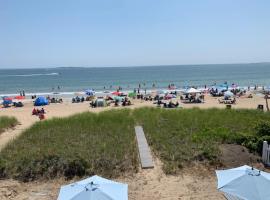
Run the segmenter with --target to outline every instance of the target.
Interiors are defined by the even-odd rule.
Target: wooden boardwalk
[[[144,169],[148,168],[152,168],[154,167],[153,160],[151,154],[150,149],[147,142],[143,129],[141,126],[136,126],[135,129],[136,137],[138,146],[139,154],[141,162],[141,167]]]

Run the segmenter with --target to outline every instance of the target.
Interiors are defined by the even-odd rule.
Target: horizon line
[[[270,61],[263,61],[261,62],[245,62],[227,63],[212,63],[194,64],[169,64],[145,65],[135,65],[117,66],[100,66],[96,67],[92,66],[62,66],[58,67],[54,66],[40,67],[7,67],[1,68],[0,66],[0,70],[6,70],[11,69],[9,70],[26,69],[48,69],[67,68],[128,68],[153,67],[172,66],[195,66],[214,65],[235,65],[235,64],[239,65],[258,64],[270,64]]]

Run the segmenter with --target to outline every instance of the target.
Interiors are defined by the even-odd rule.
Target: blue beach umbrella
[[[67,185],[61,187],[59,195],[57,200],[128,200],[128,186],[129,185],[116,182],[97,176],[93,176],[84,180],[74,183]]]
[[[232,196],[236,199],[247,200],[265,200],[270,199],[270,174],[245,165],[244,166],[227,170],[217,170],[216,173],[218,180],[218,189],[226,194],[224,196]]]
[[[85,94],[89,96],[94,96],[95,92],[93,90],[89,89],[85,91]]]

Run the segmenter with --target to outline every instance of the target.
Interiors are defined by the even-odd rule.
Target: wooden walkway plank
[[[149,168],[153,168],[154,167],[153,160],[151,154],[150,149],[147,142],[143,129],[141,126],[136,126],[135,129],[136,137],[138,146],[139,154],[141,162],[141,165],[143,169]]]

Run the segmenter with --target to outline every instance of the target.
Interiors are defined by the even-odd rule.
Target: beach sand
[[[198,166],[199,170],[195,166],[191,168],[182,170],[181,174],[173,176],[166,176],[162,171],[162,163],[155,157],[155,169],[141,170],[136,174],[132,176],[123,177],[116,180],[129,184],[129,200],[147,200],[151,199],[160,200],[188,200],[193,199],[218,200],[224,198],[216,189],[216,180],[214,170],[202,169]],[[56,199],[61,185],[66,184],[76,180],[67,181],[63,179],[55,179],[55,180],[26,183],[22,183],[15,180],[0,180],[0,199],[3,200],[47,200]],[[0,150],[10,141],[39,120],[37,116],[32,116],[33,103],[28,100],[23,108],[10,108],[0,109],[0,116],[13,116],[17,118],[20,124],[14,128],[8,130],[0,135]],[[106,110],[124,108],[120,107],[90,108],[89,102],[79,103],[73,104],[69,101],[65,101],[61,104],[52,104],[44,107],[46,111],[46,118],[49,119],[55,117],[63,117],[86,111],[94,112],[98,112]],[[263,97],[254,95],[254,98],[237,98],[237,103],[231,108],[239,108],[256,109],[259,103],[265,105],[265,101]],[[204,104],[180,104],[184,108],[198,107],[203,109],[210,108],[225,108],[225,104],[219,104],[217,98],[206,95]],[[155,107],[154,102],[134,100],[132,105],[127,108],[151,107]]]

